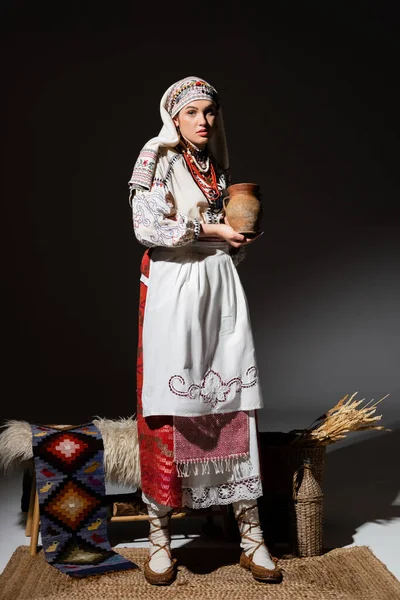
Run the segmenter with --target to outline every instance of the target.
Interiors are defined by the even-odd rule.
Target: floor
[[[400,445],[400,421],[396,421],[389,432],[371,432],[353,433],[351,441],[338,442],[327,448],[324,482],[324,548],[347,547],[357,545],[367,545],[400,581],[400,553],[398,549],[400,538],[400,494],[398,460]],[[21,512],[22,484],[22,473],[17,471],[0,474],[0,513],[1,517],[0,556],[0,572],[2,572],[16,547],[22,545],[29,545],[29,539],[25,535],[25,513]],[[187,544],[207,547],[211,545],[223,546],[238,542],[226,540],[220,527],[220,516],[214,518],[216,529],[206,530],[204,518],[177,519],[172,521],[172,548]],[[109,539],[112,545],[118,547],[147,547],[147,522],[109,523]],[[122,494],[133,490],[107,486],[106,494]]]

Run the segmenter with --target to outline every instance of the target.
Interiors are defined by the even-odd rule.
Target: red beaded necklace
[[[200,168],[196,160],[186,144],[181,144],[183,156],[193,178],[206,197],[209,203],[211,208],[215,208],[215,204],[222,194],[218,187],[216,173],[211,157],[209,157],[209,162],[207,170],[203,171]]]

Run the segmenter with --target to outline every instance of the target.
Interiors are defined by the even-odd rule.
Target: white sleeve
[[[182,214],[176,209],[173,196],[159,179],[155,179],[151,191],[135,190],[131,195],[130,201],[132,209],[132,216],[135,235],[138,241],[147,247],[162,246],[167,247],[182,246],[197,241],[200,233],[200,225],[199,221]]]

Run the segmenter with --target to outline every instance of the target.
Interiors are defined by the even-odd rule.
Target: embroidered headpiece
[[[214,87],[204,80],[196,77],[188,77],[179,81],[171,88],[166,101],[166,109],[172,118],[177,115],[181,109],[192,101],[201,100],[208,100],[214,102],[218,108],[219,106],[219,97],[218,93]]]
[[[131,177],[128,183],[130,191],[129,199],[130,203],[136,190],[149,190],[152,184],[157,162],[157,158],[160,148],[175,148],[180,140],[173,118],[182,108],[192,101],[201,100],[210,100],[216,104],[218,111],[216,119],[218,124],[215,134],[209,142],[207,150],[222,170],[229,174],[229,159],[219,95],[215,88],[203,79],[195,76],[188,76],[173,84],[164,92],[160,101],[160,113],[163,125],[158,135],[147,141],[136,160]]]

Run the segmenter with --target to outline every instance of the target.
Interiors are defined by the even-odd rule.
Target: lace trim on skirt
[[[182,488],[182,505],[194,509],[200,509],[218,505],[225,505],[242,500],[246,500],[255,499],[263,495],[261,478],[256,476],[239,481],[227,482],[214,487],[203,486]]]

